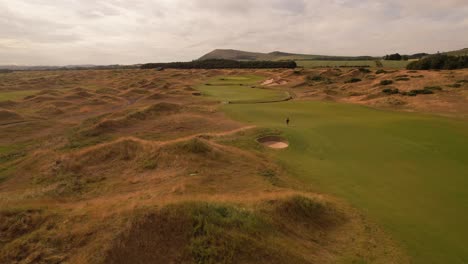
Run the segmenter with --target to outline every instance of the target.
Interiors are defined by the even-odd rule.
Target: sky
[[[214,49],[235,49],[260,52],[281,51],[295,53],[330,55],[367,55],[378,56],[398,52],[404,54],[423,52],[449,51],[468,47],[468,0],[446,0],[440,1],[414,0],[209,0],[0,0],[0,65],[21,65],[130,64],[151,62],[188,61],[198,58]]]

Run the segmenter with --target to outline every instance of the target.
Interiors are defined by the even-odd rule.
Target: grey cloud
[[[100,64],[182,60],[191,60],[215,48],[231,48],[265,52],[275,50],[306,53],[340,55],[381,55],[392,52],[410,53],[415,52],[433,52],[467,47],[468,6],[465,0],[428,1],[424,0],[332,0],[328,1],[310,0],[137,0],[130,1],[120,0],[0,0],[0,46],[7,47],[8,52],[0,51],[0,64],[8,61],[29,64],[62,64],[91,63]]]

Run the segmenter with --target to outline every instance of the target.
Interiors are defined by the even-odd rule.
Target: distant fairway
[[[234,103],[251,103],[260,102],[277,101],[284,100],[290,96],[287,92],[265,89],[251,88],[257,82],[259,82],[264,78],[256,76],[247,76],[245,77],[218,77],[209,81],[205,84],[197,87],[203,94],[223,101]]]
[[[15,100],[21,99],[25,97],[26,96],[31,95],[37,93],[37,90],[20,90],[22,91],[0,92],[0,101]]]
[[[319,192],[330,193],[346,199],[384,227],[399,241],[403,244],[416,263],[468,263],[468,156],[468,123],[463,121],[416,114],[382,111],[354,105],[305,101],[291,101],[281,103],[234,105],[223,105],[224,110],[235,119],[263,127],[282,130],[290,144],[290,148],[275,153],[278,159],[291,173],[308,182]],[[228,99],[238,97],[244,99],[248,98],[244,91],[236,88],[229,93]],[[254,88],[249,92],[257,101],[260,95]],[[284,124],[285,117],[290,117],[292,125],[288,128]],[[222,99],[223,93],[216,93],[217,99]],[[218,87],[227,91],[229,87]],[[217,87],[209,87],[214,91]]]
[[[323,60],[298,60],[296,62],[298,66],[306,68],[330,67],[352,67],[350,66],[366,67],[366,66],[374,68],[376,67],[376,62],[372,60],[353,60],[345,61]],[[401,69],[406,67],[406,65],[410,62],[406,61],[391,61],[381,60],[383,67],[388,68],[392,68]]]

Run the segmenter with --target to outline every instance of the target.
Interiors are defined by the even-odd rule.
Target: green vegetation
[[[410,81],[410,78],[406,77],[399,77],[394,80],[398,81]]]
[[[287,92],[275,90],[258,88],[252,88],[252,86],[259,83],[262,79],[262,77],[250,76],[241,78],[237,77],[219,77],[211,80],[205,84],[197,87],[203,94],[212,97],[213,99],[225,101],[232,103],[247,103],[264,102],[285,100],[290,97]]]
[[[257,209],[245,208],[230,205],[204,202],[186,202],[168,205],[155,212],[137,217],[129,233],[124,235],[116,246],[108,252],[106,263],[135,263],[143,261],[145,263],[165,263],[164,250],[176,250],[177,259],[186,260],[176,262],[192,263],[309,263],[299,255],[293,240],[288,239],[284,234],[295,234],[294,239],[309,238],[320,232],[325,232],[330,228],[342,223],[342,216],[332,207],[328,204],[300,196],[293,196],[280,200],[270,200],[268,204],[259,204]],[[327,238],[320,238],[322,242]],[[158,251],[162,254],[153,254]]]
[[[309,68],[330,67],[381,67],[388,68],[403,69],[408,65],[409,61],[390,61],[382,60],[380,61],[370,60],[315,60],[298,60],[296,62],[299,67]]]
[[[358,78],[353,78],[344,82],[347,83],[352,83],[361,82],[362,80]]]
[[[443,53],[444,54],[451,56],[468,56],[468,48],[464,48],[464,49],[457,50]]]
[[[393,81],[391,80],[382,80],[380,83],[380,85],[384,85],[384,86],[388,85],[393,84]]]
[[[160,69],[164,68],[183,69],[228,69],[243,68],[247,69],[268,68],[296,68],[297,64],[293,61],[241,61],[221,59],[211,59],[207,60],[200,60],[188,62],[182,62],[160,63],[153,63],[143,64],[140,69]]]
[[[301,67],[308,68],[329,67],[370,67],[375,65],[375,62],[371,60],[355,61],[352,60],[344,61],[322,60],[298,60],[300,61],[296,61],[297,65]]]
[[[414,70],[418,70],[441,69],[457,69],[468,68],[468,56],[451,56],[440,54],[436,54],[438,55],[433,55],[422,59],[418,61],[414,61],[407,65],[407,69]]]
[[[415,263],[464,263],[468,262],[468,228],[468,193],[465,188],[468,184],[468,124],[463,121],[424,115],[382,111],[354,105],[319,102],[290,101],[281,103],[238,105],[224,105],[224,110],[235,119],[272,129],[281,130],[290,143],[290,148],[280,152],[274,152],[280,162],[291,172],[312,185],[317,191],[330,193],[346,199],[376,220],[404,245],[413,258]],[[283,123],[286,116],[291,118],[291,126],[285,127]]]
[[[388,94],[397,94],[399,93],[399,89],[395,89],[388,88],[384,89],[383,88],[382,92]]]
[[[25,97],[26,96],[32,95],[38,92],[37,90],[22,90],[20,91],[16,91],[0,92],[0,101],[15,100],[21,99]]]
[[[320,191],[326,191],[347,199],[376,219],[406,246],[416,263],[463,263],[468,261],[468,249],[462,246],[468,244],[468,228],[465,224],[468,220],[468,194],[465,189],[468,179],[465,175],[468,170],[468,125],[464,122],[433,117],[378,111],[358,106],[316,102],[288,102],[272,104],[259,104],[242,106],[228,105],[223,108],[234,118],[267,127],[283,129],[291,147],[278,155],[280,161],[299,177],[309,182]],[[282,125],[282,118],[287,115],[292,118],[292,127],[285,129]]]
[[[403,61],[405,60],[399,61],[384,60],[380,61],[382,62],[384,68],[389,68],[402,69],[406,68],[406,66],[411,62],[409,61]]]

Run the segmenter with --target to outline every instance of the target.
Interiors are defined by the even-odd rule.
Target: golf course
[[[363,106],[334,102],[294,100],[280,103],[266,103],[224,104],[221,109],[233,119],[262,128],[279,131],[289,142],[289,148],[282,150],[268,150],[286,170],[296,177],[312,186],[316,192],[330,194],[346,201],[382,226],[407,252],[415,263],[468,263],[468,191],[468,124],[465,120],[424,114],[379,110]],[[238,78],[217,77],[197,87],[203,94],[220,101],[258,101],[263,97],[267,100],[280,96],[277,89],[266,90],[246,87],[259,85],[260,76],[242,76]],[[285,122],[286,117],[292,120],[288,127]]]

